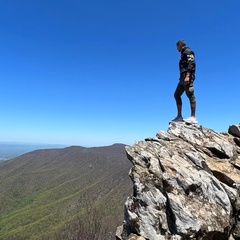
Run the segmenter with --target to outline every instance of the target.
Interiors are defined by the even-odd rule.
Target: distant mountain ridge
[[[55,239],[54,235],[70,222],[84,213],[87,206],[95,207],[100,211],[103,218],[108,218],[113,223],[112,230],[116,228],[117,224],[121,224],[124,201],[131,191],[132,185],[128,174],[131,164],[126,156],[124,144],[115,144],[110,146],[86,148],[85,147],[75,146],[59,149],[52,149],[36,150],[22,155],[13,159],[0,163],[0,239],[49,239]]]
[[[28,152],[38,149],[61,148],[67,147],[67,145],[53,144],[33,144],[27,143],[9,142],[0,142],[0,161],[7,160],[13,158],[14,158]]]

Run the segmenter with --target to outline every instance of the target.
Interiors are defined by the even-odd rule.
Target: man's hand
[[[189,84],[190,80],[190,76],[188,75],[187,74],[184,80],[184,85],[185,85]]]

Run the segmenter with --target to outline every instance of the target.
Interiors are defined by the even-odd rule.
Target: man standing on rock
[[[186,46],[186,44],[184,40],[179,40],[176,45],[177,45],[177,49],[181,54],[180,60],[179,62],[180,78],[174,94],[174,97],[176,101],[177,109],[177,117],[172,120],[172,121],[176,122],[180,122],[184,121],[188,123],[198,123],[195,115],[196,103],[196,99],[195,99],[193,83],[195,78],[195,67],[196,69],[195,57],[194,53],[190,48]],[[192,115],[188,118],[183,120],[182,115],[182,101],[181,96],[184,92],[184,90],[190,102],[191,114]]]

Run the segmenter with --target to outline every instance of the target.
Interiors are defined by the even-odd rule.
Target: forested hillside
[[[20,156],[11,160],[0,163],[0,239],[71,239],[105,239],[100,236],[108,236],[108,239],[114,239],[116,227],[122,223],[123,217],[124,202],[130,194],[132,190],[132,184],[128,175],[131,164],[127,158],[123,144],[115,144],[111,146],[103,147],[87,148],[76,146],[60,149],[37,150]]]

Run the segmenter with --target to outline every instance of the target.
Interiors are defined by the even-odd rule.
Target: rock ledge
[[[171,122],[167,132],[159,131],[154,138],[148,138],[143,141],[138,141],[134,145],[126,147],[127,158],[134,164],[129,173],[133,183],[133,194],[126,199],[125,208],[124,226],[119,227],[117,232],[116,239],[121,240],[141,240],[186,239],[240,239],[240,201],[239,197],[240,189],[240,129],[239,125],[234,125],[230,126],[227,133],[218,133],[210,129],[197,125],[188,125],[184,123],[179,123]]]

